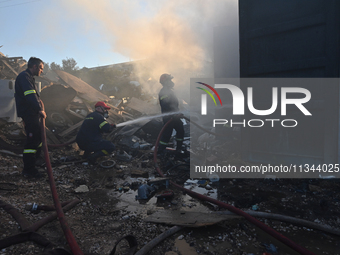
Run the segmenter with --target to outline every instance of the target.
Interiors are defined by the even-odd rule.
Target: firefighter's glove
[[[110,128],[109,132],[113,131],[116,127],[116,124],[110,124]]]

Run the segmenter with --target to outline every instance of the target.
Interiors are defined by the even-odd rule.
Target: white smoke
[[[143,1],[99,0],[60,0],[66,15],[83,24],[81,31],[86,33],[88,28],[98,27],[99,39],[97,35],[93,40],[110,40],[111,50],[126,56],[133,60],[142,60],[139,73],[147,71],[151,72],[151,77],[154,81],[152,89],[157,91],[162,87],[158,82],[159,76],[163,73],[170,73],[174,76],[175,90],[183,89],[185,94],[188,90],[190,78],[201,76],[212,77],[213,29],[216,26],[235,24],[237,15],[237,0],[216,0],[212,1],[198,0],[147,0]]]

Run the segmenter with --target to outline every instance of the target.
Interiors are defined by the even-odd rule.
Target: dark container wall
[[[340,9],[340,0],[286,0],[282,1],[274,0],[239,0],[239,27],[240,49],[240,78],[262,77],[283,78],[314,78],[339,77],[340,41],[339,43],[340,27],[339,17]],[[313,121],[306,119],[300,123],[299,131],[292,129],[285,129],[281,127],[256,129],[252,128],[242,128],[242,137],[243,159],[249,161],[275,163],[339,163],[339,84],[322,88],[311,87],[309,91],[314,91],[309,105],[313,112]],[[265,93],[271,92],[271,88],[258,88]],[[291,112],[292,116],[300,114],[298,110]],[[248,113],[244,118],[249,119],[254,118]]]

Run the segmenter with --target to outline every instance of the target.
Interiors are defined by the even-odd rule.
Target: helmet
[[[169,81],[174,78],[171,74],[167,74],[165,73],[161,75],[160,78],[160,83],[163,84],[167,81]]]
[[[108,110],[112,109],[107,105],[106,104],[105,102],[101,101],[100,101],[95,104],[95,108],[100,107],[102,107]]]

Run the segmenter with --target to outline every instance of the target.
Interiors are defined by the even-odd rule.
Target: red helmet
[[[100,107],[102,107],[109,110],[112,109],[107,105],[106,104],[106,103],[102,101],[100,101],[95,104],[95,108]]]
[[[160,83],[163,84],[167,81],[168,81],[174,78],[171,74],[167,74],[165,73],[161,75],[160,78]]]

